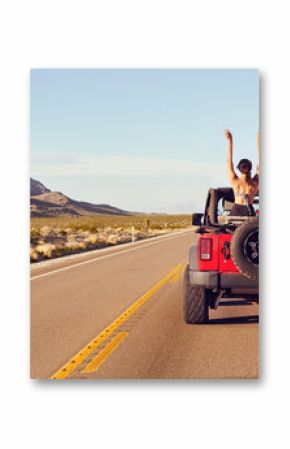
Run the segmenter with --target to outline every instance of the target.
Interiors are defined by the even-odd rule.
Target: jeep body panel
[[[238,269],[233,262],[231,257],[230,248],[230,243],[232,238],[232,234],[212,234],[208,233],[200,236],[198,244],[198,251],[196,255],[198,262],[198,271],[217,271],[225,273],[239,273]],[[204,239],[211,240],[211,252],[210,259],[206,260],[201,260],[201,254],[202,242]]]

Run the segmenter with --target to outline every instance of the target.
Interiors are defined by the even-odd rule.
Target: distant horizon
[[[225,128],[232,129],[234,140],[234,157],[236,164],[241,157],[251,158],[255,167],[255,134],[259,127],[259,74],[257,69],[35,69],[31,71],[31,176],[54,191],[59,191],[76,200],[100,204],[108,204],[129,211],[149,213],[191,213],[202,209],[208,187],[229,185],[226,170],[226,145],[223,134]]]
[[[147,211],[127,210],[125,209],[120,206],[114,204],[106,203],[94,203],[88,202],[91,204],[111,206],[115,207],[127,212],[148,215],[190,215],[194,212],[167,212],[151,211]],[[39,182],[52,192],[59,193],[69,197],[71,199],[82,202],[87,202],[85,198],[79,199],[73,198],[66,194],[66,192],[62,191],[57,191],[50,189],[51,188],[39,179],[37,179],[34,177],[30,176],[30,179]],[[53,218],[55,217],[50,217]]]

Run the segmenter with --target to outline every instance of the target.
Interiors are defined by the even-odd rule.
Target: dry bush
[[[30,250],[30,258],[31,262],[35,262],[39,259],[39,255],[35,248],[31,247]]]
[[[53,244],[48,243],[44,244],[40,244],[35,247],[37,248],[35,248],[38,254],[42,254],[47,258],[52,258],[53,254],[54,250],[55,252],[56,246]]]
[[[148,220],[149,220],[149,228],[153,228],[156,226],[160,226],[160,228],[174,228],[187,227],[191,225],[191,215],[146,215],[124,216],[95,215],[93,216],[86,216],[72,217],[62,216],[51,218],[31,218],[31,226],[37,229],[47,226],[48,227],[59,228],[63,230],[67,233],[75,232],[81,230],[95,233],[108,227],[115,229],[122,228],[129,228],[134,225],[138,231],[145,227]]]

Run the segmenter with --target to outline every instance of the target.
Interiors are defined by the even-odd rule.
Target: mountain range
[[[30,178],[30,209],[32,217],[55,217],[61,215],[75,216],[92,215],[132,215],[136,213],[123,210],[107,204],[94,204],[87,202],[74,200],[60,192],[52,191],[39,181],[32,178]]]

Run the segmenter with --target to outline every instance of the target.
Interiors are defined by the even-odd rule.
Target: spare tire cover
[[[254,217],[256,218],[250,219],[241,225],[235,230],[231,243],[231,255],[234,263],[242,274],[252,280],[259,280],[259,217]]]

